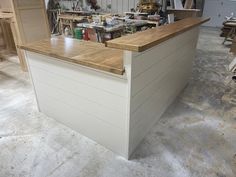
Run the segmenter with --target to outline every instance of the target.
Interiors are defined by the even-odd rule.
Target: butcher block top
[[[73,63],[78,64],[92,68],[112,73],[116,74],[123,75],[124,71],[123,60],[123,54],[122,50],[107,48],[103,44],[91,42],[83,41],[76,40],[76,39],[67,38],[61,37],[54,37],[29,44],[21,46],[18,46],[22,49],[33,52],[56,58],[62,60]]]
[[[106,46],[112,48],[120,49],[125,50],[138,52],[142,52],[159,44],[173,37],[189,30],[206,22],[210,20],[209,18],[187,18],[185,19],[184,19],[168,25],[162,26],[144,31],[135,33],[135,34],[130,35],[119,38],[109,41],[106,42]]]

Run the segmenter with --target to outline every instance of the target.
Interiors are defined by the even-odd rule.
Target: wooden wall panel
[[[15,16],[17,24],[16,24],[18,28],[17,28],[20,38],[18,42],[20,45],[51,37],[50,36],[50,33],[49,28],[48,19],[46,14],[44,0],[35,0],[31,1],[25,0],[13,0],[14,4]]]
[[[7,11],[12,12],[12,5],[10,0],[0,0],[0,9],[4,11]]]
[[[20,10],[18,14],[21,19],[22,27],[21,35],[24,36],[23,43],[28,43],[43,39],[47,38],[49,37],[48,28],[48,24],[46,23],[44,18],[42,18],[42,14],[44,13],[44,9],[29,9],[25,10]],[[30,20],[33,19],[35,20]]]
[[[18,8],[22,8],[31,7],[40,6],[44,5],[44,1],[40,0],[15,0],[16,4]]]

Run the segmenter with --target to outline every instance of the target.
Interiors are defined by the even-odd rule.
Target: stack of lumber
[[[228,22],[231,22],[231,21],[226,21],[223,23],[223,28],[222,26],[221,30],[222,31],[220,35],[222,37],[227,37],[232,27],[227,25]],[[234,21],[232,21],[234,23],[236,23],[235,19]]]

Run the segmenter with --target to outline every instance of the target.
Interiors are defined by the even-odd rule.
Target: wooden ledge
[[[209,18],[188,18],[181,20],[174,23],[156,28],[151,29],[126,36],[109,41],[106,42],[106,46],[112,48],[120,49],[125,50],[138,52],[142,52],[159,44],[167,40],[187,31],[206,22],[210,20]]]
[[[21,46],[19,48],[44,55],[72,63],[77,64],[104,71],[109,72],[114,74],[123,75],[124,71],[123,60],[123,51],[115,49],[106,48],[103,44],[83,41],[80,41],[75,39],[60,37],[55,37],[43,40],[29,44]]]

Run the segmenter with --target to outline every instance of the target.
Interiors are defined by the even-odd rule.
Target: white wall
[[[131,8],[135,8],[137,4],[140,1],[138,0],[98,0],[98,2],[102,8],[103,9],[107,9],[107,5],[110,4],[111,4],[112,8],[111,6],[111,12],[116,13],[122,13],[126,11],[130,11]]]
[[[204,17],[211,17],[211,20],[207,23],[204,24],[204,26],[217,27],[221,27],[223,22],[225,21],[225,16],[230,16],[231,12],[234,12],[236,17],[236,0],[206,0],[205,2],[205,6],[203,14]]]
[[[130,11],[131,8],[135,8],[136,7],[138,2],[140,1],[138,0],[96,0],[98,1],[98,5],[104,10],[106,11],[110,11],[110,9],[107,8],[107,5],[111,5],[111,12],[116,13],[122,13],[126,11]],[[60,3],[62,4],[67,8],[71,8],[72,4],[73,3],[69,1],[65,1]]]

